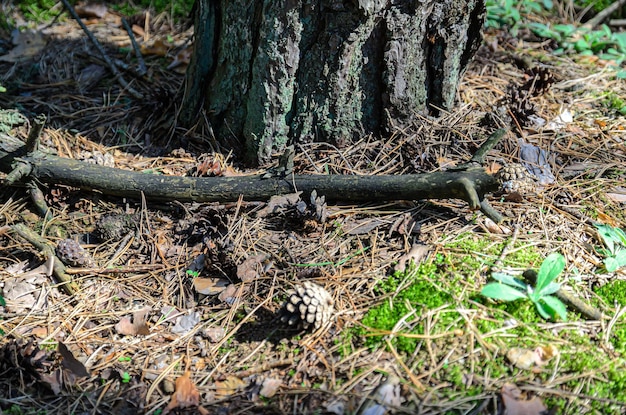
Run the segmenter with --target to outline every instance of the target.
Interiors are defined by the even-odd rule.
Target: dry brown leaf
[[[58,369],[48,374],[44,373],[40,374],[41,381],[45,383],[52,391],[55,395],[59,395],[62,389],[63,381],[62,369]]]
[[[34,328],[30,330],[30,334],[36,337],[43,338],[47,337],[48,335],[48,329],[45,327],[39,326],[41,327],[34,327]]]
[[[58,342],[58,351],[62,358],[62,366],[66,369],[68,369],[71,373],[77,377],[88,377],[89,373],[83,364],[75,358],[71,351],[62,342]]]
[[[0,56],[0,61],[11,62],[16,62],[26,60],[39,54],[46,45],[46,41],[42,33],[31,30],[20,31],[19,29],[14,29],[11,33],[11,39],[15,47],[7,54]]]
[[[257,212],[257,216],[262,218],[268,216],[268,215],[277,213],[287,208],[296,204],[300,199],[302,192],[295,193],[283,195],[278,195],[272,196],[265,207]]]
[[[226,377],[224,381],[215,382],[215,394],[216,398],[221,399],[229,396],[235,393],[239,390],[243,388],[248,385],[244,381],[239,378],[235,376],[231,375]]]
[[[264,397],[269,398],[273,397],[275,395],[282,384],[282,382],[280,379],[272,378],[266,378],[263,382],[259,394]]]
[[[417,266],[428,254],[431,248],[427,245],[419,244],[414,244],[408,253],[400,257],[397,264],[394,269],[397,271],[404,272],[411,261]]]
[[[97,2],[87,1],[79,3],[75,6],[75,10],[81,18],[103,18],[107,13],[107,7],[105,3]]]
[[[509,234],[511,233],[511,229],[503,225],[498,224],[496,223],[492,220],[488,218],[484,218],[484,228],[491,233],[496,234]]]
[[[616,188],[615,188],[616,192],[610,192],[606,193],[606,196],[613,201],[619,203],[626,203],[626,189],[621,189],[618,193]]]
[[[176,54],[173,61],[168,65],[167,69],[170,70],[174,69],[178,69],[177,72],[181,70],[185,70],[190,62],[193,51],[192,47],[187,47]]]
[[[237,275],[240,280],[244,282],[252,281],[258,278],[260,273],[263,267],[263,262],[269,257],[265,254],[261,254],[250,257],[237,266]]]
[[[163,39],[159,38],[154,41],[151,45],[142,45],[140,49],[143,55],[151,55],[162,56],[160,57],[166,56],[169,49],[169,46],[165,43]]]
[[[234,304],[238,297],[242,295],[248,291],[248,287],[244,284],[231,284],[221,293],[220,293],[218,297],[220,301],[224,302],[230,305]]]
[[[612,217],[602,212],[598,211],[597,214],[598,220],[604,224],[609,225],[613,227],[619,227],[619,221],[618,221]]]
[[[170,402],[164,410],[163,415],[170,413],[173,409],[184,408],[197,407],[198,413],[203,415],[209,413],[206,409],[200,406],[200,395],[195,385],[190,377],[190,371],[186,371],[183,375],[177,378],[175,382],[175,391],[171,398]]]
[[[548,363],[548,361],[558,354],[558,350],[555,346],[549,345],[544,346],[540,346],[533,350],[521,348],[513,348],[509,349],[506,356],[509,361],[517,367],[524,370],[528,370],[533,368],[536,366],[542,366]]]
[[[226,333],[226,331],[221,327],[210,327],[203,330],[203,336],[207,338],[210,342],[215,343],[223,339]]]
[[[124,335],[147,335],[151,333],[147,325],[146,320],[150,309],[137,310],[133,315],[132,322],[130,317],[122,317],[119,322],[115,325],[115,329],[119,334]]]
[[[542,415],[546,409],[541,400],[537,396],[528,399],[523,396],[521,390],[514,384],[507,383],[502,387],[501,394],[502,400],[505,408],[504,415]]]
[[[196,292],[206,295],[216,295],[222,292],[230,283],[227,279],[219,278],[206,278],[196,277],[193,281],[193,285]]]

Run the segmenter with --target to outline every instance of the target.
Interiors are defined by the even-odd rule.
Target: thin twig
[[[586,24],[593,28],[599,25],[603,22],[608,18],[609,18],[612,13],[616,11],[620,8],[625,4],[626,4],[626,0],[617,0],[598,13],[596,16],[589,20]]]
[[[69,4],[68,0],[61,0],[64,6],[78,23],[99,52],[106,63],[122,87],[128,91],[135,99],[143,99],[143,95],[139,92],[132,88],[115,65],[108,56],[102,45],[97,40],[93,34],[88,29],[76,12],[73,7]]]
[[[60,283],[60,287],[69,295],[73,295],[78,289],[77,285],[65,271],[65,267],[63,264],[55,254],[53,249],[49,242],[22,223],[19,223],[11,226],[11,229],[20,236],[25,239],[40,251],[46,259],[53,257],[53,272],[56,278]]]
[[[26,148],[27,154],[37,150],[40,139],[41,132],[47,120],[47,118],[44,114],[40,114],[33,119],[33,125],[29,133],[26,143]]]
[[[127,20],[123,16],[121,21],[128,34],[136,56],[139,65],[139,69],[138,74],[143,77],[147,72],[147,68],[139,47],[136,41],[135,37],[129,24]]]

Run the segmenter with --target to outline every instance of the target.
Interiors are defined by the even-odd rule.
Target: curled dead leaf
[[[268,255],[260,254],[248,258],[241,263],[237,267],[237,275],[240,280],[244,282],[252,281],[258,278],[260,274],[263,270],[263,262],[268,259]]]
[[[513,348],[509,349],[506,355],[508,360],[517,367],[524,370],[527,370],[547,364],[552,358],[558,354],[558,350],[552,345],[548,345],[544,346],[539,346],[533,350],[521,348]]]
[[[219,399],[227,397],[235,393],[239,390],[247,386],[247,384],[237,376],[232,375],[227,377],[224,381],[215,382],[215,396]]]
[[[206,295],[216,295],[222,292],[231,282],[227,280],[222,278],[206,278],[196,277],[193,281],[193,285],[196,292]]]
[[[264,397],[269,398],[273,397],[275,395],[282,384],[282,380],[275,378],[266,378],[263,382],[259,394]]]
[[[75,358],[71,351],[67,347],[66,345],[61,342],[58,342],[58,351],[62,358],[62,366],[73,374],[77,377],[88,377],[89,373],[83,364]]]
[[[115,325],[115,329],[118,334],[125,335],[146,335],[151,334],[146,322],[148,313],[149,313],[150,309],[137,310],[133,315],[132,322],[130,317],[122,317],[119,322]]]
[[[540,415],[544,414],[548,411],[540,399],[536,396],[529,398],[523,396],[522,391],[514,384],[507,383],[502,388],[501,395],[506,415]]]
[[[207,410],[200,405],[200,395],[195,385],[190,377],[190,372],[186,371],[183,375],[177,378],[175,384],[175,392],[172,394],[170,402],[163,411],[163,415],[165,415],[178,408],[182,409],[187,408],[196,407],[198,412],[202,415],[209,414]]]
[[[409,252],[399,258],[398,263],[395,267],[395,271],[404,272],[409,264],[412,262],[417,266],[428,254],[431,248],[427,245],[419,244],[414,244],[411,248]]]

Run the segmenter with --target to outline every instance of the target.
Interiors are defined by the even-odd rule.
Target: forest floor
[[[410,125],[399,127],[389,139],[365,137],[343,149],[324,142],[299,146],[294,167],[299,174],[404,174],[441,171],[466,161],[496,127],[506,127],[509,131],[487,158],[487,170],[493,173],[512,162],[539,163],[534,189],[490,197],[491,204],[508,218],[498,226],[457,200],[401,201],[353,205],[278,199],[271,210],[266,203],[233,200],[222,203],[160,203],[122,198],[52,184],[41,187],[53,217],[42,219],[23,187],[0,188],[0,282],[5,303],[0,319],[0,414],[71,413],[133,414],[188,413],[383,414],[386,410],[415,414],[502,414],[538,414],[547,407],[557,413],[621,414],[626,410],[626,266],[607,273],[597,224],[626,228],[626,119],[623,114],[626,86],[607,62],[593,57],[551,56],[552,44],[523,31],[516,37],[492,29],[460,85],[457,109],[436,119],[416,114]],[[204,123],[189,131],[172,125],[193,31],[176,27],[163,15],[149,20],[133,19],[148,71],[142,78],[124,74],[143,100],[126,94],[74,20],[64,17],[17,40],[19,51],[0,61],[1,108],[19,111],[2,115],[3,132],[25,140],[37,113],[49,116],[40,145],[62,156],[149,174],[194,176],[258,174],[241,168],[233,157],[219,152]],[[479,295],[494,270],[516,275],[529,268],[538,269],[545,258],[556,251],[565,256],[566,268],[556,281],[603,316],[593,320],[571,307],[565,321],[542,320],[529,300],[498,304]],[[334,302],[330,321],[317,330],[304,331],[285,325],[278,316],[290,289],[311,280],[329,292]],[[80,265],[68,268],[78,289],[70,295],[58,286],[41,251],[17,232],[21,223],[54,246],[68,238],[84,248],[69,249]],[[90,18],[88,26],[115,60],[130,61],[135,56],[119,18],[109,11],[102,17]],[[9,33],[4,31],[1,45],[10,54]]]

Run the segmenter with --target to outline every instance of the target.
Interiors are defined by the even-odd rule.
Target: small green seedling
[[[622,229],[610,226],[611,225],[596,225],[597,228],[606,248],[599,248],[598,252],[605,257],[604,262],[605,267],[608,272],[613,272],[621,267],[626,266],[626,234]]]
[[[510,275],[502,273],[495,273],[491,276],[499,282],[490,283],[484,286],[481,292],[483,296],[497,300],[506,301],[513,301],[521,299],[527,299],[533,302],[542,318],[547,319],[554,319],[558,316],[564,321],[566,321],[566,307],[559,299],[552,295],[560,289],[560,284],[553,282],[558,275],[565,269],[565,259],[560,253],[552,253],[542,263],[537,276],[536,284],[534,288],[530,285]]]
[[[123,372],[121,376],[121,379],[122,383],[129,383],[131,379],[131,377],[129,373],[127,372]]]

